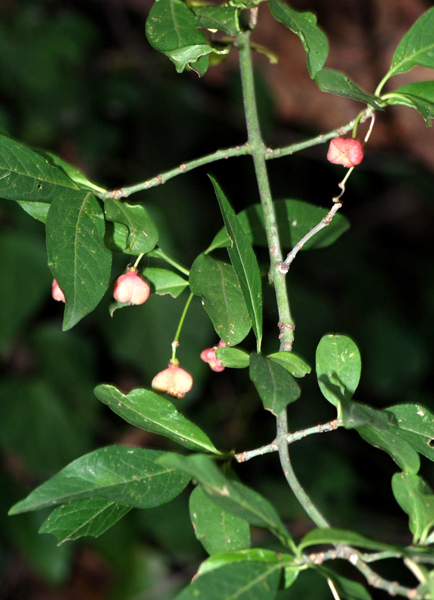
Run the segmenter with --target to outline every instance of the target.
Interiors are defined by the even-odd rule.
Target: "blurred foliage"
[[[91,391],[98,382],[109,381],[126,390],[138,385],[149,386],[153,374],[165,367],[170,355],[170,344],[186,298],[152,296],[146,306],[119,311],[109,318],[108,299],[72,331],[61,333],[61,308],[52,301],[42,226],[11,202],[0,201],[0,442],[2,466],[0,504],[0,595],[6,600],[36,597],[167,600],[194,574],[188,566],[205,556],[189,523],[186,493],[161,508],[132,513],[99,539],[56,547],[52,537],[37,534],[40,513],[6,518],[7,509],[37,484],[85,451],[110,443],[125,443],[171,449],[170,441],[131,428],[99,404]],[[244,125],[235,66],[222,72],[221,82],[200,80],[193,74],[177,75],[166,60],[150,49],[144,34],[144,18],[117,3],[50,0],[7,1],[0,5],[0,127],[13,137],[58,153],[110,189],[139,181],[196,156],[244,141]],[[295,350],[313,364],[315,348],[323,333],[338,331],[354,337],[361,349],[363,368],[358,398],[379,407],[404,401],[432,404],[432,332],[434,328],[433,175],[407,157],[370,151],[349,183],[343,210],[353,227],[331,248],[300,253],[289,275],[290,296],[297,326]],[[379,523],[393,542],[408,543],[409,539],[396,539],[407,523],[393,499],[389,484],[393,468],[390,459],[363,443],[353,432],[339,432],[296,443],[292,453],[301,481],[337,527],[352,526],[355,512],[363,534],[376,534]],[[178,406],[205,429],[218,446],[249,449],[269,442],[274,437],[272,416],[262,414],[260,401],[243,370],[215,375],[198,358],[200,350],[217,342],[212,327],[196,297],[184,328],[179,358],[195,379],[195,387]],[[188,267],[222,226],[221,217],[204,167],[138,196],[160,228],[162,248]],[[326,164],[323,146],[268,164],[275,196],[299,198],[328,207],[342,172]],[[274,502],[296,537],[310,526],[282,480],[274,454],[243,465],[243,478],[250,480]],[[245,158],[213,164],[211,171],[220,179],[237,211],[258,199],[251,162]],[[313,377],[302,381],[303,397],[291,406],[291,431],[334,417],[332,407],[322,400]],[[274,118],[272,98],[259,71],[260,108],[269,144],[286,136],[288,141],[313,134],[301,124],[281,124]],[[265,289],[265,350],[276,351],[277,317],[271,289]],[[329,598],[325,585],[301,575],[294,588],[279,597]],[[112,270],[113,279],[125,268],[124,260],[116,259]],[[264,546],[273,542],[254,531],[254,541]]]

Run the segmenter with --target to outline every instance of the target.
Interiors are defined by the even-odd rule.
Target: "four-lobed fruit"
[[[179,399],[184,397],[187,392],[190,391],[193,385],[193,379],[190,374],[179,366],[179,363],[169,363],[169,367],[162,371],[155,376],[152,381],[152,388],[159,393],[163,393],[165,392]]]
[[[138,270],[134,267],[129,267],[125,273],[117,278],[114,284],[113,291],[113,296],[118,302],[127,303],[134,305],[139,305],[144,303],[149,298],[150,292],[150,287],[148,283],[138,275]]]
[[[338,137],[331,140],[328,151],[327,158],[332,164],[339,164],[347,168],[351,168],[361,163],[363,159],[363,147],[359,139]]]
[[[217,358],[216,353],[217,348],[224,347],[227,345],[221,340],[220,340],[219,344],[211,348],[207,348],[201,352],[200,357],[204,362],[208,363],[211,369],[216,372],[222,372],[225,368],[220,360]]]

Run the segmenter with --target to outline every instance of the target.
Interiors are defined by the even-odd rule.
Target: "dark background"
[[[191,578],[205,554],[194,536],[188,517],[188,493],[184,493],[172,503],[150,511],[134,511],[98,540],[87,539],[57,547],[53,537],[36,533],[46,514],[38,513],[7,518],[7,509],[42,481],[85,452],[107,444],[117,443],[174,449],[166,440],[130,427],[98,403],[92,391],[97,382],[111,381],[123,389],[150,385],[151,378],[167,364],[174,333],[185,299],[153,296],[145,306],[118,311],[112,319],[108,316],[108,294],[98,309],[70,332],[61,332],[62,307],[51,300],[51,276],[47,267],[43,227],[10,201],[0,201],[0,583],[1,600],[95,600],[169,600]],[[54,151],[109,189],[138,182],[200,155],[246,141],[236,53],[200,80],[193,73],[177,74],[167,58],[151,49],[143,32],[151,2],[136,0],[31,0],[4,0],[0,6],[0,128],[25,143]],[[419,402],[433,410],[432,377],[434,306],[433,218],[434,214],[434,136],[421,117],[409,109],[394,107],[379,115],[362,164],[350,178],[343,210],[353,227],[331,248],[299,254],[288,278],[291,303],[297,325],[294,349],[313,365],[315,348],[323,333],[340,332],[353,336],[362,351],[363,375],[356,398],[380,408],[399,402]],[[407,520],[392,498],[390,478],[397,468],[388,456],[362,442],[355,432],[340,431],[299,441],[292,450],[294,464],[304,486],[336,527],[357,527],[363,533],[389,542],[410,543]],[[256,55],[258,98],[265,140],[272,148],[334,129],[354,118],[361,107],[352,102],[319,92],[307,74],[305,56],[298,38],[272,20],[263,4],[253,39],[279,54],[280,64],[271,66],[264,56]],[[272,415],[265,414],[244,370],[214,374],[197,358],[202,349],[218,341],[198,299],[194,301],[182,336],[179,358],[195,379],[194,389],[178,407],[205,429],[218,447],[241,451],[262,445],[274,439]],[[223,161],[181,176],[133,198],[144,203],[160,228],[160,245],[188,268],[221,227],[221,218],[206,172],[216,174],[237,211],[259,200],[251,160],[247,157]],[[327,67],[341,70],[371,93],[387,69],[400,38],[432,2],[417,0],[299,0],[292,6],[315,11],[331,45]],[[326,145],[268,163],[275,198],[298,198],[329,208],[344,170],[326,163]],[[272,500],[297,538],[312,526],[284,483],[274,454],[237,468],[238,475]],[[291,431],[334,418],[334,410],[320,395],[313,375],[304,380],[302,398],[289,409]],[[322,579],[305,575],[280,598],[297,597],[320,600],[331,596]],[[272,290],[266,288],[266,351],[277,351],[277,318]],[[417,69],[396,79],[396,85],[434,77],[428,70]],[[385,576],[405,578],[404,570],[386,562],[381,568]],[[124,270],[129,258],[115,257],[113,279]],[[255,545],[273,544],[263,531],[252,532]],[[422,474],[434,484],[431,464],[423,464]],[[265,270],[267,255],[259,254]]]

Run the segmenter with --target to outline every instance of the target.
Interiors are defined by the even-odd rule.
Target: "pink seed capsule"
[[[113,288],[113,296],[118,302],[127,303],[134,305],[139,305],[144,303],[148,298],[150,294],[150,287],[148,283],[137,274],[137,268],[133,267],[127,269],[127,272],[117,278]]]
[[[165,392],[179,399],[184,397],[187,392],[190,391],[193,385],[193,379],[191,375],[177,364],[169,363],[168,368],[162,371],[155,376],[152,381],[152,388],[159,393],[163,393]]]
[[[222,372],[225,368],[220,360],[217,358],[216,353],[217,348],[224,347],[226,344],[221,340],[218,345],[211,348],[207,348],[201,352],[200,357],[203,361],[208,363],[211,369],[216,372]]]
[[[339,164],[345,167],[350,168],[355,166],[361,163],[363,159],[363,148],[361,143],[358,139],[338,137],[331,140],[328,151],[327,158],[332,164]]]
[[[65,297],[56,280],[57,279],[53,279],[52,284],[52,296],[54,300],[64,302],[65,304]]]

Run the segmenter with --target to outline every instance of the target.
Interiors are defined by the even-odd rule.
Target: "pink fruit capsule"
[[[179,366],[179,364],[169,363],[168,368],[162,371],[155,376],[152,381],[152,388],[159,393],[163,393],[165,392],[177,398],[183,398],[188,391],[190,391],[193,385],[193,379],[190,374]]]
[[[65,297],[56,280],[57,279],[53,279],[52,284],[52,296],[54,300],[64,302],[65,304]]]
[[[150,287],[148,283],[137,274],[137,268],[133,267],[127,269],[127,272],[117,278],[113,288],[113,296],[118,302],[127,303],[134,305],[139,305],[144,303],[148,298],[150,294]]]
[[[363,148],[361,143],[358,139],[338,137],[331,140],[328,151],[327,158],[331,163],[343,165],[344,167],[351,168],[361,163],[363,159]]]
[[[222,372],[225,368],[220,360],[217,358],[216,353],[217,348],[224,347],[225,343],[221,340],[218,345],[211,348],[207,348],[201,352],[200,357],[203,361],[208,363],[211,369],[216,372]]]

